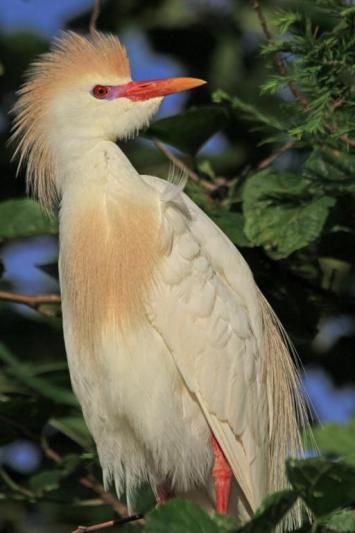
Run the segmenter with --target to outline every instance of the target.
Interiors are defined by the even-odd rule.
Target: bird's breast
[[[64,212],[61,217],[60,239],[61,243],[60,260],[61,286],[63,300],[64,330],[70,330],[71,337],[77,347],[77,353],[91,353],[97,355],[102,338],[106,330],[119,329],[122,335],[142,319],[143,303],[152,283],[155,267],[159,259],[159,214],[158,207],[127,199],[120,204],[107,202],[88,205],[71,217]]]

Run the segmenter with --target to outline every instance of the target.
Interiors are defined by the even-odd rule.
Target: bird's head
[[[16,154],[20,155],[20,164],[27,160],[27,182],[34,195],[47,205],[52,204],[57,194],[55,184],[56,167],[60,151],[71,143],[88,140],[110,140],[123,139],[133,135],[146,125],[157,110],[164,96],[201,85],[204,81],[192,78],[172,78],[163,80],[141,81],[131,81],[129,62],[126,52],[116,37],[96,32],[92,37],[85,37],[72,32],[64,32],[55,42],[50,52],[43,55],[29,69],[26,81],[18,93],[19,98],[14,108],[15,118],[12,140],[17,143]]]

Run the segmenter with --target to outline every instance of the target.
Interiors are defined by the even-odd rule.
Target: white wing
[[[156,189],[161,197],[161,240],[164,252],[164,258],[156,282],[155,292],[147,310],[151,323],[164,339],[189,390],[196,396],[201,408],[231,467],[244,496],[244,504],[247,509],[254,509],[265,494],[268,476],[267,471],[266,442],[269,437],[268,401],[262,362],[260,341],[262,325],[256,286],[247,264],[231,242],[197,206],[176,187],[153,177],[143,176],[144,180]]]

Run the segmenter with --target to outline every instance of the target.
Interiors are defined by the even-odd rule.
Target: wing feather
[[[151,322],[163,338],[190,392],[194,394],[209,425],[230,464],[239,487],[244,510],[248,513],[256,508],[268,491],[281,490],[287,483],[284,466],[285,459],[302,451],[299,425],[307,427],[307,421],[297,373],[291,359],[283,330],[268,304],[258,289],[248,266],[236,248],[217,226],[179,189],[163,181],[149,176],[143,176],[144,180],[157,191],[161,201],[161,222],[164,257],[157,277],[156,292],[147,307]],[[296,506],[285,522],[293,526],[301,523],[301,506]]]
[[[244,496],[245,506],[249,512],[259,503],[253,470],[263,445],[259,434],[263,432],[262,424],[256,413],[258,402],[266,404],[266,399],[261,397],[263,389],[258,383],[258,353],[257,338],[258,316],[251,317],[253,310],[254,281],[242,257],[210,220],[182,193],[172,195],[170,183],[168,196],[161,187],[161,238],[164,256],[157,278],[154,297],[147,304],[147,311],[152,324],[164,339],[189,390],[196,395],[206,419],[226,456]],[[237,277],[239,283],[232,283],[225,265],[234,272],[232,278]],[[262,484],[258,478],[258,487]]]

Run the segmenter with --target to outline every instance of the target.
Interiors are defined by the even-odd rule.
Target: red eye
[[[96,85],[93,90],[93,94],[96,98],[100,99],[104,99],[107,95],[109,91],[108,88],[108,87],[101,85]]]

